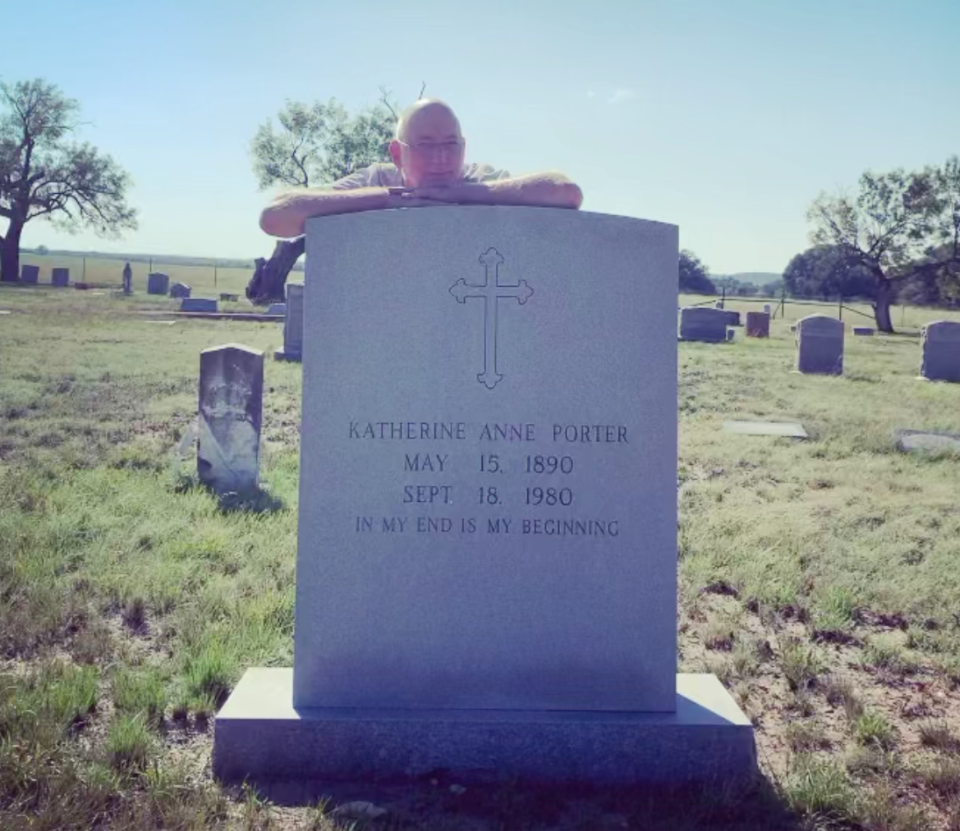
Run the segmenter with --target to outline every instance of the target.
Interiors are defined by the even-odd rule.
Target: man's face
[[[460,180],[466,145],[460,133],[459,123],[451,111],[443,105],[425,107],[415,112],[406,124],[402,141],[394,140],[389,148],[395,165],[402,171],[407,187],[436,186],[448,186]]]

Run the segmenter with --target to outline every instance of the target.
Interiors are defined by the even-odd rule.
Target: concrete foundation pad
[[[282,346],[281,348],[275,350],[274,355],[274,359],[279,361],[302,362],[302,353],[286,352]]]
[[[584,781],[602,783],[658,782],[751,781],[757,772],[753,726],[715,675],[678,674],[675,712],[576,712],[572,711],[293,709],[293,669],[249,668],[216,718],[213,758],[214,775],[226,782],[361,776],[415,776],[439,769],[470,776],[470,772],[541,781]]]
[[[722,428],[726,431],[740,434],[787,437],[807,439],[809,435],[801,423],[773,422],[731,421],[725,421]]]

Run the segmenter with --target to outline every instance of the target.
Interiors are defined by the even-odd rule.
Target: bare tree
[[[0,83],[0,216],[8,220],[5,232],[0,238],[0,279],[10,282],[18,280],[20,241],[25,223],[44,217],[69,233],[88,226],[101,236],[116,237],[123,230],[137,228],[136,211],[126,204],[126,193],[131,178],[112,159],[89,144],[70,141],[68,137],[79,128],[79,105],[75,100],[64,97],[58,87],[40,79],[9,84]]]
[[[885,332],[893,332],[890,310],[897,282],[919,277],[932,277],[944,283],[956,283],[960,275],[960,160],[954,155],[941,167],[928,167],[919,172],[906,172],[900,169],[880,175],[867,171],[861,177],[857,197],[841,192],[831,195],[821,194],[808,210],[808,220],[812,223],[811,240],[814,245],[834,246],[850,264],[862,267],[876,279],[874,310],[878,328]]]

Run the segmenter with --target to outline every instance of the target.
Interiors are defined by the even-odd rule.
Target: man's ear
[[[401,168],[402,150],[401,143],[396,139],[392,139],[389,145],[389,152],[394,165],[399,169]]]

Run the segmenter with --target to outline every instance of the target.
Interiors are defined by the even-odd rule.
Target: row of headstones
[[[21,268],[21,275],[20,282],[27,285],[39,285],[39,266],[23,264]],[[69,268],[53,268],[51,272],[51,281],[50,285],[57,287],[69,287]]]
[[[845,326],[841,320],[821,315],[812,315],[798,321],[794,328],[797,337],[798,355],[797,369],[802,373],[819,374],[842,374]],[[960,382],[960,323],[949,321],[934,321],[923,327],[921,341],[922,353],[920,376],[929,380]],[[739,324],[739,313],[704,307],[686,307],[681,309],[680,340],[721,342],[727,339],[727,326]],[[748,337],[769,337],[770,314],[766,312],[748,312],[746,318],[746,333]],[[735,323],[730,315],[738,316]],[[871,334],[873,329],[863,329]]]

